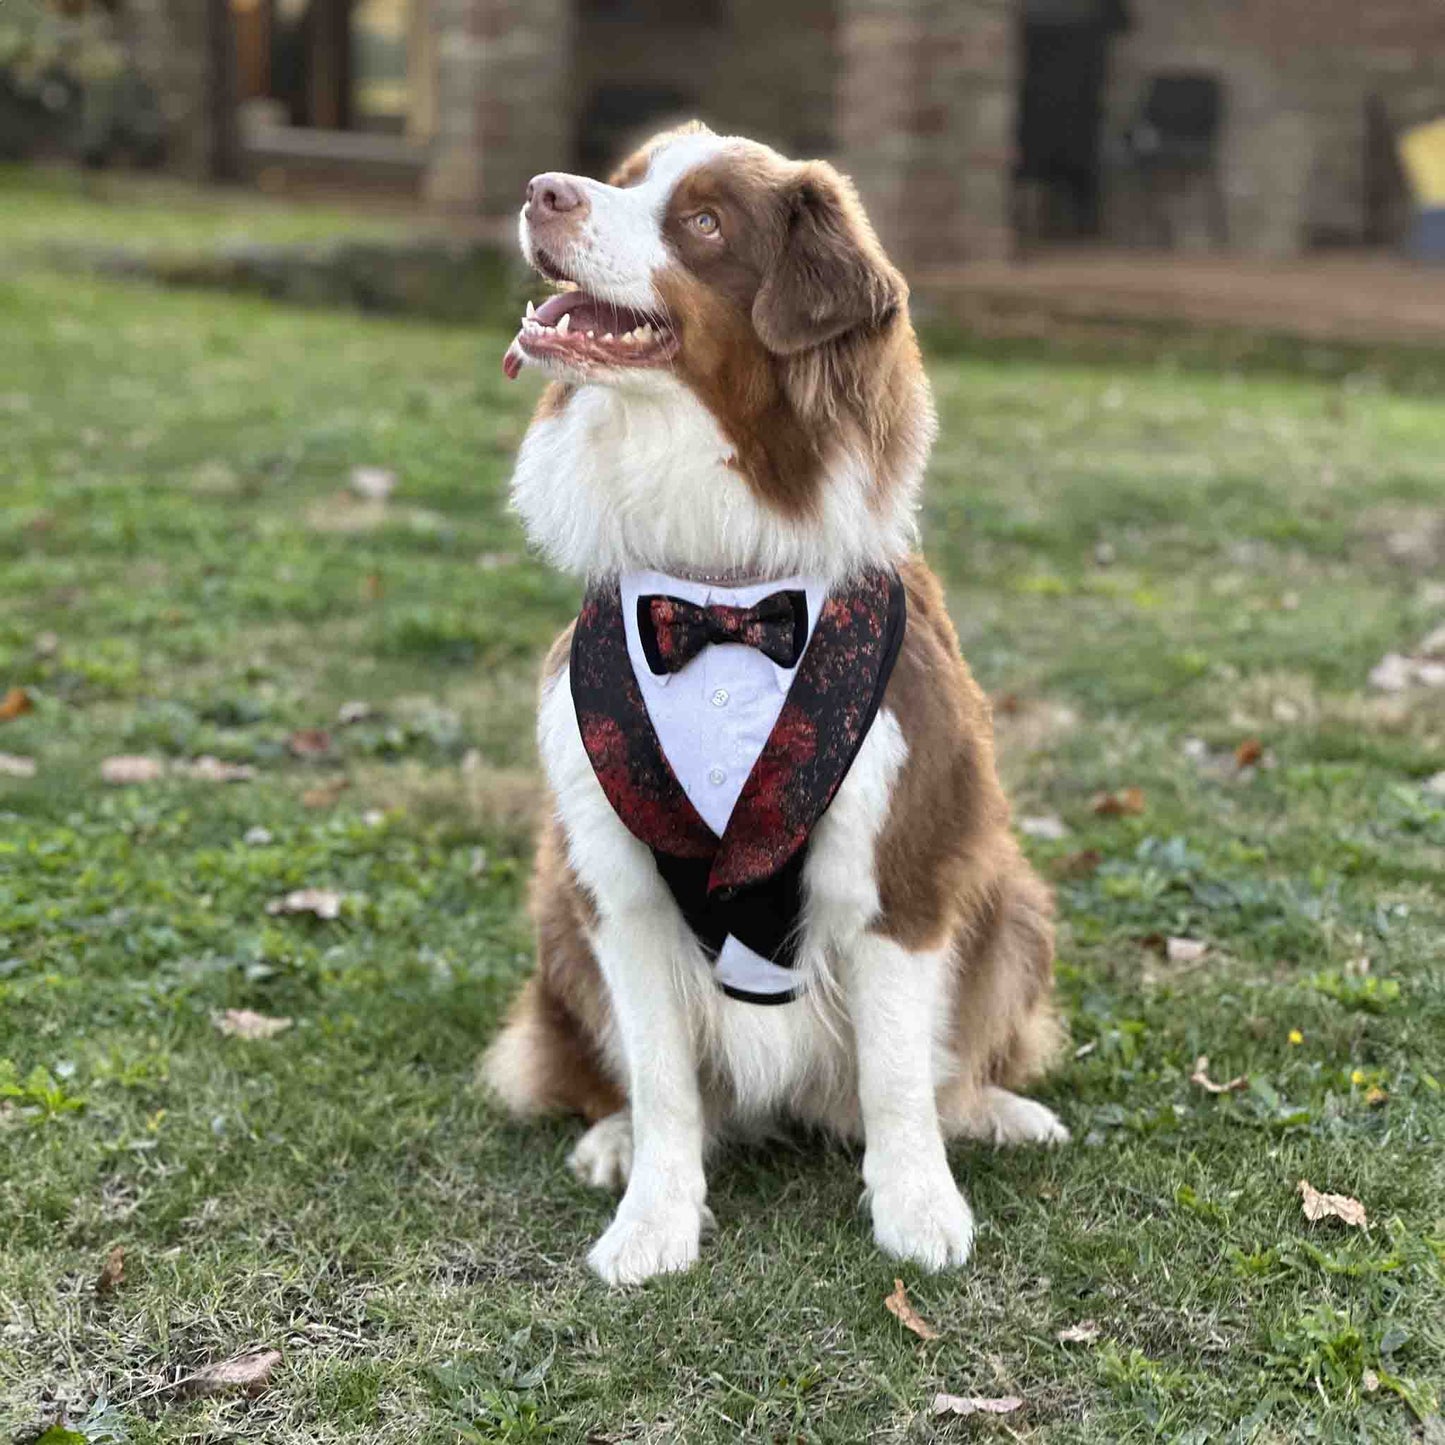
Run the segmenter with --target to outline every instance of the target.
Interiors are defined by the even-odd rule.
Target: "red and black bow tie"
[[[801,589],[774,592],[749,608],[714,605],[699,605],[674,597],[654,594],[639,596],[637,607],[639,634],[645,656],[654,675],[678,672],[707,645],[732,643],[753,647],[784,668],[793,669],[802,653],[809,633],[806,594]]]

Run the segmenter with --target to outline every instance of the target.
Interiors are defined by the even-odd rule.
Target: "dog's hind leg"
[[[568,1166],[581,1183],[619,1193],[626,1187],[632,1168],[633,1154],[632,1121],[630,1110],[622,1109],[597,1122],[583,1135],[569,1156]]]
[[[1037,1078],[1059,1053],[1065,1036],[1052,1004],[1050,988],[1053,951],[1052,907],[1048,892],[1022,859],[1000,879],[971,930],[955,945],[954,962],[957,969],[949,1050],[956,1073],[939,1089],[939,1112],[945,1136],[978,1139],[997,1145],[1066,1143],[1070,1132],[1050,1109],[1013,1091]]]
[[[1069,1142],[1069,1131],[1052,1111],[1043,1105],[997,1086],[986,1085],[962,1098],[954,1093],[941,1100],[941,1122],[946,1137],[976,1139],[996,1145],[1054,1145]]]

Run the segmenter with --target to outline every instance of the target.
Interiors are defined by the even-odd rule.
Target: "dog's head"
[[[526,318],[505,359],[509,376],[530,362],[566,380],[623,384],[642,371],[666,369],[694,383],[713,380],[729,346],[763,356],[790,357],[854,333],[875,334],[899,317],[906,303],[906,285],[884,254],[848,182],[825,162],[795,163],[752,141],[720,137],[697,124],[657,137],[623,164],[606,183],[560,173],[539,174],[530,184],[519,222],[522,251],[538,272],[565,287]]]
[[[846,505],[840,489],[829,502],[829,479],[847,473],[853,500],[887,513],[890,538],[909,531],[913,492],[932,433],[932,411],[907,310],[907,286],[883,251],[849,182],[825,162],[792,162],[765,146],[691,125],[657,136],[620,166],[607,183],[556,172],[534,177],[520,219],[521,248],[530,264],[560,289],[528,314],[505,356],[504,369],[513,378],[527,365],[541,369],[556,382],[537,423],[556,422],[578,394],[609,393],[623,409],[672,401],[675,416],[692,415],[700,402],[725,444],[724,465],[751,495],[727,502],[729,537],[760,532],[768,520],[801,528]],[[666,546],[690,554],[706,549],[703,541],[681,547],[673,527]],[[815,553],[842,556],[843,550],[818,541]],[[635,418],[622,428],[633,438],[642,432]],[[845,550],[865,555],[871,548],[859,540]],[[709,497],[721,517],[725,499]]]

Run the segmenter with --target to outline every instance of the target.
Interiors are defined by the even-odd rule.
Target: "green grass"
[[[611,1207],[563,1171],[574,1124],[508,1124],[473,1083],[475,1063],[530,955],[523,903],[534,780],[531,674],[576,591],[526,558],[504,486],[533,392],[500,379],[501,336],[65,277],[14,262],[0,273],[0,686],[29,689],[35,710],[0,726],[0,752],[37,759],[34,779],[0,778],[0,1436],[28,1440],[62,1416],[90,1441],[1001,1440],[1360,1441],[1417,1439],[1445,1384],[1445,799],[1423,785],[1445,762],[1445,692],[1384,699],[1367,691],[1368,668],[1445,619],[1445,413],[1427,390],[1391,389],[1370,369],[1333,377],[1143,361],[1086,364],[978,345],[934,359],[944,429],[928,492],[927,551],[945,577],[968,657],[1000,704],[1003,759],[1020,815],[1058,814],[1070,836],[1028,846],[1061,883],[1060,989],[1077,1052],[1042,1091],[1077,1141],[1050,1155],[958,1148],[952,1159],[982,1221],[975,1261],[961,1275],[927,1278],[878,1257],[859,1212],[857,1156],[804,1141],[723,1155],[711,1173],[718,1232],[692,1274],[609,1294],[581,1264]],[[249,762],[256,781],[104,787],[100,761],[120,753]],[[200,1365],[268,1345],[285,1355],[266,1394],[188,1402],[165,1386]],[[1298,1179],[1366,1203],[1367,1234],[1302,1219]],[[1025,1399],[999,1423],[930,1419],[937,1390]],[[267,901],[307,884],[345,892],[339,920],[268,916]],[[394,467],[401,481],[380,516],[345,500],[356,464]],[[295,1020],[268,1042],[221,1037],[212,1019],[233,1006]],[[1273,765],[1239,778],[1185,754],[1192,737],[1222,755],[1253,736]],[[77,200],[23,190],[29,235],[75,229]],[[941,1339],[922,1344],[882,1308],[897,1273]],[[1147,941],[1164,934],[1208,941],[1202,966],[1168,964]],[[1146,790],[1142,816],[1098,817],[1091,797],[1130,785]],[[1213,1098],[1188,1081],[1198,1053],[1247,1089]],[[330,758],[293,758],[290,733],[330,726]],[[113,1246],[125,1248],[125,1280],[102,1298],[93,1283]],[[377,710],[349,728],[334,719],[351,698]],[[1088,1319],[1098,1340],[1064,1345],[1057,1332]],[[349,779],[331,805],[306,806],[309,790]],[[1059,864],[1087,849],[1100,855],[1092,875]]]

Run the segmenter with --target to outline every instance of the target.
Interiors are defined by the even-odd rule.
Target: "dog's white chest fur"
[[[771,578],[805,573],[834,580],[881,557],[904,556],[915,531],[911,487],[885,507],[881,507],[864,466],[844,455],[833,464],[815,516],[788,520],[761,502],[737,469],[732,448],[713,415],[684,383],[666,374],[646,374],[625,388],[581,387],[558,415],[541,418],[530,428],[519,451],[511,498],[530,535],[559,569],[578,575],[606,575],[643,567],[713,573],[738,570]]]

